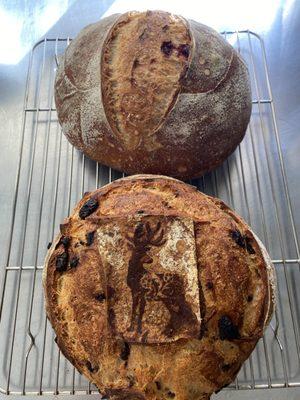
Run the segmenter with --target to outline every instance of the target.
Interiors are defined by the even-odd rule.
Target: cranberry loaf
[[[118,180],[84,196],[67,219],[60,225],[60,232],[48,252],[43,275],[47,314],[56,333],[58,346],[74,366],[97,386],[104,395],[117,399],[178,400],[208,400],[211,394],[232,382],[244,361],[248,358],[265,329],[272,315],[274,304],[275,276],[271,261],[263,245],[243,220],[220,200],[204,195],[193,187],[171,178],[151,175],[138,175]]]
[[[59,64],[55,84],[55,98],[59,121],[68,140],[92,159],[127,173],[148,173],[163,174],[184,179],[199,176],[219,165],[232,153],[244,136],[251,112],[251,93],[247,68],[238,53],[214,30],[202,24],[163,11],[147,11],[112,15],[84,28],[68,47]]]

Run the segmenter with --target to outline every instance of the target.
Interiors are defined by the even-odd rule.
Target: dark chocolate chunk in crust
[[[240,337],[239,330],[238,332],[238,327],[234,324],[229,316],[225,315],[219,319],[218,328],[219,326],[219,335],[221,340],[230,340],[239,339]]]
[[[66,271],[68,264],[68,256],[67,252],[65,252],[57,256],[56,263],[56,270],[60,272]]]
[[[84,219],[93,213],[99,206],[99,202],[95,199],[91,198],[86,202],[84,204],[81,208],[79,212],[79,217],[82,219]]]
[[[124,342],[122,352],[121,350],[120,358],[125,361],[127,361],[129,357],[130,353],[130,345],[126,342]]]
[[[93,243],[94,239],[95,231],[91,231],[93,232],[88,232],[86,235],[86,242],[87,246],[89,246]]]

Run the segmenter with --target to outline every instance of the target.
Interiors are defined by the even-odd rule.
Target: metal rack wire
[[[45,39],[34,46],[31,53],[28,70],[16,179],[12,200],[12,212],[9,226],[5,227],[8,233],[7,247],[2,245],[1,251],[6,253],[5,263],[1,268],[0,293],[0,392],[8,394],[88,394],[97,392],[96,388],[85,380],[62,356],[54,342],[54,334],[46,319],[43,307],[41,276],[47,243],[51,241],[62,218],[68,215],[72,207],[85,191],[94,189],[123,175],[87,159],[70,145],[62,134],[58,123],[53,100],[53,85],[56,67],[59,57],[69,43],[69,38]],[[251,120],[245,139],[232,156],[217,171],[191,182],[204,192],[221,198],[245,218],[265,243],[276,267],[278,283],[278,305],[272,323],[249,360],[245,363],[236,380],[228,389],[250,389],[300,386],[300,341],[299,332],[300,300],[296,289],[300,282],[300,267],[299,245],[277,125],[263,40],[256,34],[249,31],[223,32],[224,37],[240,51],[248,66],[251,77],[253,97],[253,108]]]

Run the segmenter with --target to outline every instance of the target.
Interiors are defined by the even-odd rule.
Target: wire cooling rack
[[[85,380],[61,354],[55,343],[53,332],[45,316],[42,291],[41,276],[47,244],[52,241],[60,223],[85,191],[95,189],[123,175],[88,159],[70,145],[61,133],[53,100],[53,84],[59,56],[70,42],[68,38],[45,39],[34,45],[29,62],[20,145],[10,224],[2,228],[9,234],[7,243],[1,243],[1,252],[5,254],[5,264],[1,266],[0,285],[0,391],[7,394],[72,394],[97,392],[96,388]],[[299,246],[280,142],[268,73],[268,69],[263,41],[257,34],[247,31],[223,32],[226,39],[240,51],[249,68],[251,78],[253,98],[253,108],[251,120],[245,139],[232,156],[217,170],[192,183],[204,192],[221,198],[245,218],[267,246],[276,268],[278,283],[277,309],[271,324],[250,358],[242,368],[235,382],[229,389],[241,389],[272,388],[300,386],[300,350],[299,329],[300,303],[299,296],[300,273]]]

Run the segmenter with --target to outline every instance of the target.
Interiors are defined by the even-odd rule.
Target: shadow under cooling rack
[[[52,241],[61,220],[66,216],[85,191],[92,190],[122,176],[122,174],[87,159],[70,145],[61,133],[53,100],[53,86],[57,62],[70,40],[66,38],[46,39],[35,45],[32,51],[28,71],[15,189],[12,195],[12,211],[10,224],[1,228],[8,232],[8,242],[1,245],[1,250],[5,255],[5,262],[1,269],[0,310],[0,391],[7,394],[68,394],[97,392],[96,388],[87,382],[60,353],[54,341],[54,334],[45,316],[41,281],[43,264],[48,242]],[[226,390],[300,386],[300,342],[299,338],[300,302],[298,288],[300,284],[299,247],[284,165],[268,73],[268,69],[263,42],[259,36],[249,31],[223,32],[224,37],[240,52],[248,66],[251,78],[253,98],[252,116],[245,138],[233,155],[217,170],[191,183],[207,194],[219,197],[237,211],[252,227],[265,244],[275,264],[278,279],[277,310],[270,326],[252,354],[241,370],[235,382]]]

